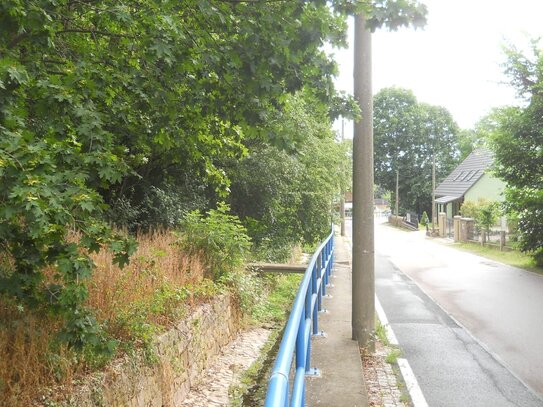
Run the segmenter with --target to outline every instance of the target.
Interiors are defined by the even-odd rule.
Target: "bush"
[[[108,220],[117,227],[132,232],[174,228],[178,227],[190,211],[204,208],[207,204],[207,200],[190,186],[181,186],[165,182],[159,186],[149,186],[142,190],[136,190],[129,194],[112,197],[106,214]]]
[[[426,211],[424,211],[421,218],[420,223],[421,225],[426,226],[429,224],[429,218]]]
[[[479,206],[478,202],[467,200],[462,205],[460,211],[460,213],[463,217],[475,219],[477,215]]]
[[[534,251],[531,255],[535,262],[537,267],[543,267],[543,249],[539,249],[539,250]]]
[[[219,203],[217,210],[209,210],[204,218],[198,210],[189,213],[182,225],[183,231],[180,235],[179,245],[191,253],[202,253],[207,267],[207,276],[216,281],[242,266],[251,247],[251,242],[246,229],[241,223],[238,217],[228,214],[230,207],[223,203]]]
[[[498,220],[500,213],[499,203],[495,202],[490,202],[484,199],[479,199],[477,202],[469,201],[464,202],[461,208],[460,212],[462,216],[472,218],[475,220],[477,227],[481,228],[488,232],[492,226],[494,226]]]
[[[246,228],[241,222],[237,216],[229,214],[230,208],[226,203],[219,203],[218,208],[207,212],[205,217],[198,211],[190,212],[182,225],[183,231],[178,234],[180,238],[178,244],[189,253],[196,254],[203,258],[206,266],[206,277],[210,278],[219,283],[231,288],[233,292],[237,297],[244,312],[254,317],[257,307],[265,296],[267,279],[257,277],[254,273],[245,271],[243,267],[252,245]],[[258,221],[249,222],[249,227],[258,228]]]

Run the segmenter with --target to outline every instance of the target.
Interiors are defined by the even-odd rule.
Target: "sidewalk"
[[[327,337],[313,337],[311,361],[312,367],[317,367],[320,371],[321,377],[307,379],[307,406],[316,406],[368,407],[368,401],[361,359],[357,342],[351,339],[351,255],[348,243],[343,237],[336,235],[334,249],[335,261],[332,282],[334,286],[327,288],[327,293],[333,297],[323,299],[323,307],[328,311],[319,316],[319,329],[325,332]]]

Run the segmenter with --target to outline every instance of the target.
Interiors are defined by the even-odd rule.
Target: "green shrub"
[[[182,225],[183,230],[180,236],[179,244],[183,249],[193,253],[201,253],[204,257],[206,263],[208,276],[216,281],[239,268],[243,265],[251,247],[251,242],[246,229],[241,223],[238,217],[228,214],[230,207],[223,203],[219,203],[218,208],[207,212],[207,216],[203,216],[198,210],[188,213]]]
[[[117,227],[131,232],[146,231],[159,228],[177,228],[190,211],[200,209],[206,206],[207,202],[205,198],[189,187],[166,182],[158,186],[149,186],[144,189],[131,191],[131,193],[112,198],[106,215],[108,220]]]
[[[426,226],[429,224],[429,219],[428,215],[426,211],[424,211],[421,218],[420,223],[421,225]]]
[[[498,204],[499,203],[494,202],[481,205],[479,212],[476,218],[476,222],[488,232],[491,227],[495,225],[498,219],[500,212]]]
[[[462,205],[460,211],[460,213],[463,217],[475,219],[477,215],[479,206],[478,202],[473,201],[469,200],[466,200]]]
[[[501,211],[498,202],[491,202],[485,199],[479,199],[477,202],[468,200],[463,203],[460,212],[462,216],[475,219],[476,226],[488,232],[491,227],[495,225],[499,217]]]
[[[257,311],[266,295],[266,285],[267,281],[256,274],[255,272],[238,269],[223,276],[220,281],[233,289],[234,293],[237,297],[244,313],[258,320]]]
[[[540,250],[536,250],[531,253],[531,256],[534,260],[537,267],[543,267],[543,249],[538,249]]]

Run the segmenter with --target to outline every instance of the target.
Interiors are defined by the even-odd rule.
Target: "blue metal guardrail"
[[[318,369],[310,368],[311,352],[311,336],[324,335],[318,331],[318,311],[322,311],[322,298],[326,293],[326,289],[332,269],[334,256],[333,231],[314,253],[309,263],[297,293],[283,336],[275,364],[268,382],[268,388],[264,407],[290,407],[305,406],[305,377],[319,374]],[[292,386],[289,377],[295,354],[295,372]]]

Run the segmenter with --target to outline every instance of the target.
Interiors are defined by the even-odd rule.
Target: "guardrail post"
[[[330,248],[328,243],[326,244],[325,259],[325,266],[323,275],[324,283],[324,292],[322,293],[326,294],[326,288],[328,287],[329,283],[328,278],[328,274],[327,272],[329,264]]]
[[[316,272],[315,277],[317,280],[320,276],[322,268],[323,260],[322,252],[318,254],[316,265]]]
[[[320,307],[319,302],[319,293],[320,287],[317,286],[319,278],[319,270],[315,265],[315,269],[313,275],[312,274],[311,294],[316,296],[315,304],[311,308],[311,314],[313,318],[312,322],[313,328],[313,335],[317,335],[319,328],[319,321],[317,311],[318,307]]]
[[[314,372],[313,372],[310,365],[311,363],[311,337],[310,335],[306,338],[307,342],[307,350],[306,350],[304,363],[305,369],[305,375],[308,376],[316,375],[316,368]]]
[[[305,327],[307,319],[305,311],[302,318],[300,319],[296,341],[296,368],[303,367],[306,372],[308,368],[306,363],[307,359],[307,353],[305,343],[306,342],[305,337]]]
[[[311,359],[311,337],[314,335],[319,335],[318,330],[318,312],[316,311],[318,300],[313,307],[312,304],[313,295],[317,294],[317,299],[319,287],[317,285],[318,270],[316,264],[312,273],[311,290],[308,290],[308,296],[309,300],[306,304],[306,309],[304,314],[303,325],[301,321],[300,329],[303,333],[305,349],[305,357],[304,364],[299,366],[304,366],[305,376],[320,376],[319,369],[310,367]],[[306,324],[310,324],[311,328],[306,331]],[[303,407],[305,405],[305,401],[302,405]],[[305,391],[303,397],[305,399]],[[305,381],[304,383],[304,389],[305,387]]]
[[[333,246],[334,242],[334,238],[333,235],[328,244],[330,245],[331,251],[329,265],[327,272],[328,275],[327,280],[328,282],[330,277],[331,276],[333,271],[334,257],[334,253]]]
[[[326,285],[327,287],[331,286],[329,279],[330,275],[330,271],[332,262],[333,250],[333,246],[330,245],[330,240],[327,244],[328,248],[327,261],[328,259],[326,270]]]
[[[317,310],[318,312],[322,312],[322,298],[326,293],[324,283],[324,278],[325,278],[322,265],[325,264],[326,258],[324,254],[321,254],[321,266],[318,271],[318,278],[320,279],[320,283],[318,289],[318,294],[317,301],[318,305]]]
[[[332,252],[331,263],[330,268],[329,275],[332,275],[333,273],[333,266],[335,259],[335,254],[334,256],[335,251],[333,250],[334,244],[334,238],[333,234],[331,240],[330,244],[332,248]]]

